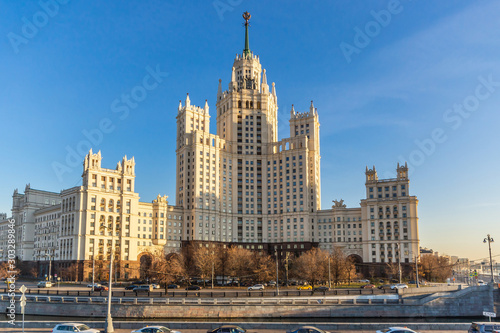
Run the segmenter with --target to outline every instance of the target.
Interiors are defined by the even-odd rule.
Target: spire
[[[182,103],[180,99],[179,102],[178,110],[179,112],[182,108]]]
[[[249,37],[248,30],[249,22],[248,22],[251,17],[250,13],[248,13],[247,11],[243,13],[243,17],[245,20],[245,24],[244,22],[245,28],[245,47],[243,51],[243,55],[244,57],[248,55],[250,55],[249,42]]]
[[[293,103],[292,106],[290,113],[291,115],[291,117],[295,116],[295,111]]]
[[[310,112],[312,114],[314,114],[315,110],[313,103],[313,102],[311,99]]]
[[[221,79],[219,79],[219,83],[218,87],[217,98],[218,100],[221,99],[222,93]]]
[[[185,105],[187,109],[190,105],[190,102],[189,93],[187,93],[186,99],[185,101]]]
[[[206,114],[207,113],[209,112],[209,108],[207,100],[205,100],[204,110]]]
[[[267,93],[269,92],[269,88],[267,82],[266,70],[264,69],[263,68],[262,80],[262,84],[261,89],[262,87],[262,93]]]
[[[273,81],[272,86],[272,95],[276,96],[276,93],[275,84]]]

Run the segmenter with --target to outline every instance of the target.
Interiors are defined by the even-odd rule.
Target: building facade
[[[142,253],[163,248],[166,252],[177,251],[184,242],[212,242],[232,244],[245,244],[249,247],[283,249],[307,249],[314,243],[327,250],[340,247],[360,263],[413,262],[419,253],[417,198],[411,195],[407,166],[397,165],[397,178],[379,180],[375,168],[366,169],[366,197],[361,200],[360,207],[347,208],[343,201],[335,201],[330,209],[321,209],[320,143],[319,114],[312,101],[309,110],[297,113],[292,104],[290,112],[290,137],[278,141],[278,101],[275,84],[269,85],[266,70],[262,68],[259,57],[249,49],[247,20],[245,26],[245,48],[233,61],[231,78],[225,91],[219,79],[216,106],[216,134],[210,133],[210,116],[208,102],[202,107],[192,105],[188,94],[183,102],[179,102],[177,117],[175,205],[169,205],[167,197],[158,195],[152,202],[141,202],[135,188],[135,160],[124,157],[113,170],[101,167],[102,154],[89,152],[83,163],[82,185],[54,193],[32,190],[28,185],[23,196],[15,191],[12,213],[19,230],[18,257],[23,260],[45,260],[51,258],[62,263],[79,263],[82,276],[87,278],[91,260],[108,260],[113,252],[123,268],[121,277],[131,277],[126,268],[133,270],[140,264]],[[0,233],[7,222],[0,222]]]

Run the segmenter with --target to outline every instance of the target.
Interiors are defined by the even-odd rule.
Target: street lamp
[[[488,243],[489,249],[490,264],[491,278],[491,282],[494,283],[494,278],[492,262],[491,245],[492,242],[494,242],[493,238],[488,233],[487,238],[486,237],[483,241],[483,243]]]
[[[49,267],[48,276],[48,280],[51,281],[51,265],[52,259],[56,257],[56,254],[55,253],[53,254],[50,253],[50,250],[47,251],[49,252],[45,254],[49,259]]]
[[[275,249],[276,265],[276,288],[277,296],[279,296],[279,278],[278,261],[278,252],[276,247]]]
[[[105,333],[113,333],[114,331],[113,323],[111,313],[112,286],[112,270],[113,266],[114,248],[114,234],[112,228],[113,227],[109,228],[103,222],[100,227],[101,230],[107,229],[111,229],[111,251],[110,255],[109,276],[108,297],[107,316],[106,318]],[[119,231],[119,227],[115,227],[115,232]]]

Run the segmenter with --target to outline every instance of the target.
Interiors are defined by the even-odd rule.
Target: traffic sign
[[[20,302],[20,306],[24,308],[26,304],[26,300],[25,302],[24,300]]]
[[[19,290],[23,295],[25,293],[27,289],[25,285],[22,285],[19,289]]]
[[[26,301],[26,297],[24,294],[20,297],[20,301],[23,302],[21,301]]]
[[[484,311],[483,314],[484,316],[491,317],[496,317],[496,313],[492,312],[488,312]]]

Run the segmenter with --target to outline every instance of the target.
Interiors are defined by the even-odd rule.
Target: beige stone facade
[[[177,113],[175,205],[169,205],[166,195],[159,195],[151,202],[140,202],[135,187],[135,159],[124,157],[114,169],[103,169],[101,153],[88,152],[83,164],[82,185],[56,193],[34,190],[27,186],[24,195],[15,192],[12,212],[17,224],[18,238],[17,256],[23,260],[47,260],[47,253],[53,253],[56,261],[78,263],[84,277],[88,277],[90,261],[109,259],[113,246],[116,258],[122,265],[121,277],[131,277],[126,268],[134,270],[144,252],[163,248],[167,252],[179,250],[183,241],[193,241],[254,244],[290,244],[303,242],[316,243],[328,250],[338,246],[364,263],[382,263],[395,261],[412,262],[419,253],[417,198],[410,193],[407,165],[397,167],[397,178],[379,180],[375,168],[366,170],[366,198],[361,200],[360,207],[348,208],[340,201],[335,200],[331,209],[321,210],[321,195],[319,114],[312,102],[308,111],[298,113],[292,105],[290,112],[290,137],[278,141],[278,100],[274,83],[269,86],[266,71],[262,68],[259,57],[246,48],[234,61],[228,89],[223,91],[220,79],[216,99],[216,134],[210,134],[210,116],[208,102],[202,107],[192,106],[189,95],[179,104]],[[4,219],[0,224],[0,236],[4,234],[8,220]],[[0,244],[5,249],[4,238],[0,237]]]

